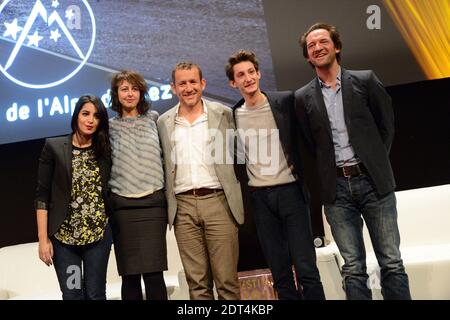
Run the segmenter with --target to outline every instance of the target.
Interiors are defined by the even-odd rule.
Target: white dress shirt
[[[186,119],[178,115],[178,106],[175,122],[175,127],[173,139],[174,143],[175,161],[175,183],[174,192],[177,194],[193,189],[203,188],[218,189],[222,189],[214,168],[214,165],[211,160],[210,149],[211,139],[208,128],[208,115],[204,100],[202,100],[203,104],[203,113],[192,124]]]

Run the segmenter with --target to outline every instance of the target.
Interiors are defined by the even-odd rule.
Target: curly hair
[[[151,104],[148,93],[148,86],[145,80],[142,75],[135,71],[129,70],[123,70],[113,75],[111,82],[110,95],[111,95],[110,104],[111,109],[117,112],[122,117],[122,106],[119,100],[118,95],[118,89],[120,85],[123,81],[127,81],[134,86],[138,87],[140,93],[140,97],[139,101],[137,105],[137,110],[139,114],[145,114],[151,108]]]

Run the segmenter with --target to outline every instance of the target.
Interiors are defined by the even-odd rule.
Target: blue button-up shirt
[[[359,162],[349,141],[349,136],[345,122],[343,104],[341,82],[341,70],[340,68],[336,80],[336,91],[334,91],[332,87],[327,85],[319,79],[319,81],[330,124],[331,128],[335,153],[336,165],[339,167],[355,164]]]

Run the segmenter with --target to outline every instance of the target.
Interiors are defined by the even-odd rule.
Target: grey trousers
[[[237,267],[239,254],[238,239],[238,226],[232,215],[223,191],[203,196],[183,195],[177,195],[177,213],[174,225],[175,234],[189,289],[190,299],[199,300],[214,299],[213,290],[214,283],[219,299],[234,300],[240,299],[240,289],[237,272]]]

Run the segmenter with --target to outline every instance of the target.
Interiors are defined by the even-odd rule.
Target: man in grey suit
[[[363,218],[367,226],[377,259],[381,269],[381,280],[382,294],[385,299],[411,299],[408,280],[399,250],[400,238],[397,222],[396,200],[394,192],[395,182],[389,159],[389,154],[394,134],[394,119],[391,98],[373,72],[369,70],[359,71],[346,70],[339,65],[342,43],[336,27],[322,23],[315,23],[300,39],[304,56],[316,71],[317,77],[295,92],[297,119],[310,127],[315,149],[324,211],[335,241],[345,262],[342,268],[344,287],[348,299],[371,299],[372,295],[368,283],[368,276],[366,270],[366,255],[363,240]]]
[[[164,157],[169,226],[174,228],[182,262],[185,272],[191,299],[214,299],[213,290],[214,282],[219,299],[240,299],[240,288],[237,275],[238,253],[238,225],[244,223],[244,214],[240,184],[235,176],[232,156],[228,152],[226,133],[233,134],[234,127],[231,109],[221,104],[203,99],[202,94],[206,84],[199,66],[191,62],[179,62],[172,71],[172,91],[179,97],[179,103],[160,117],[158,121],[158,126]]]

